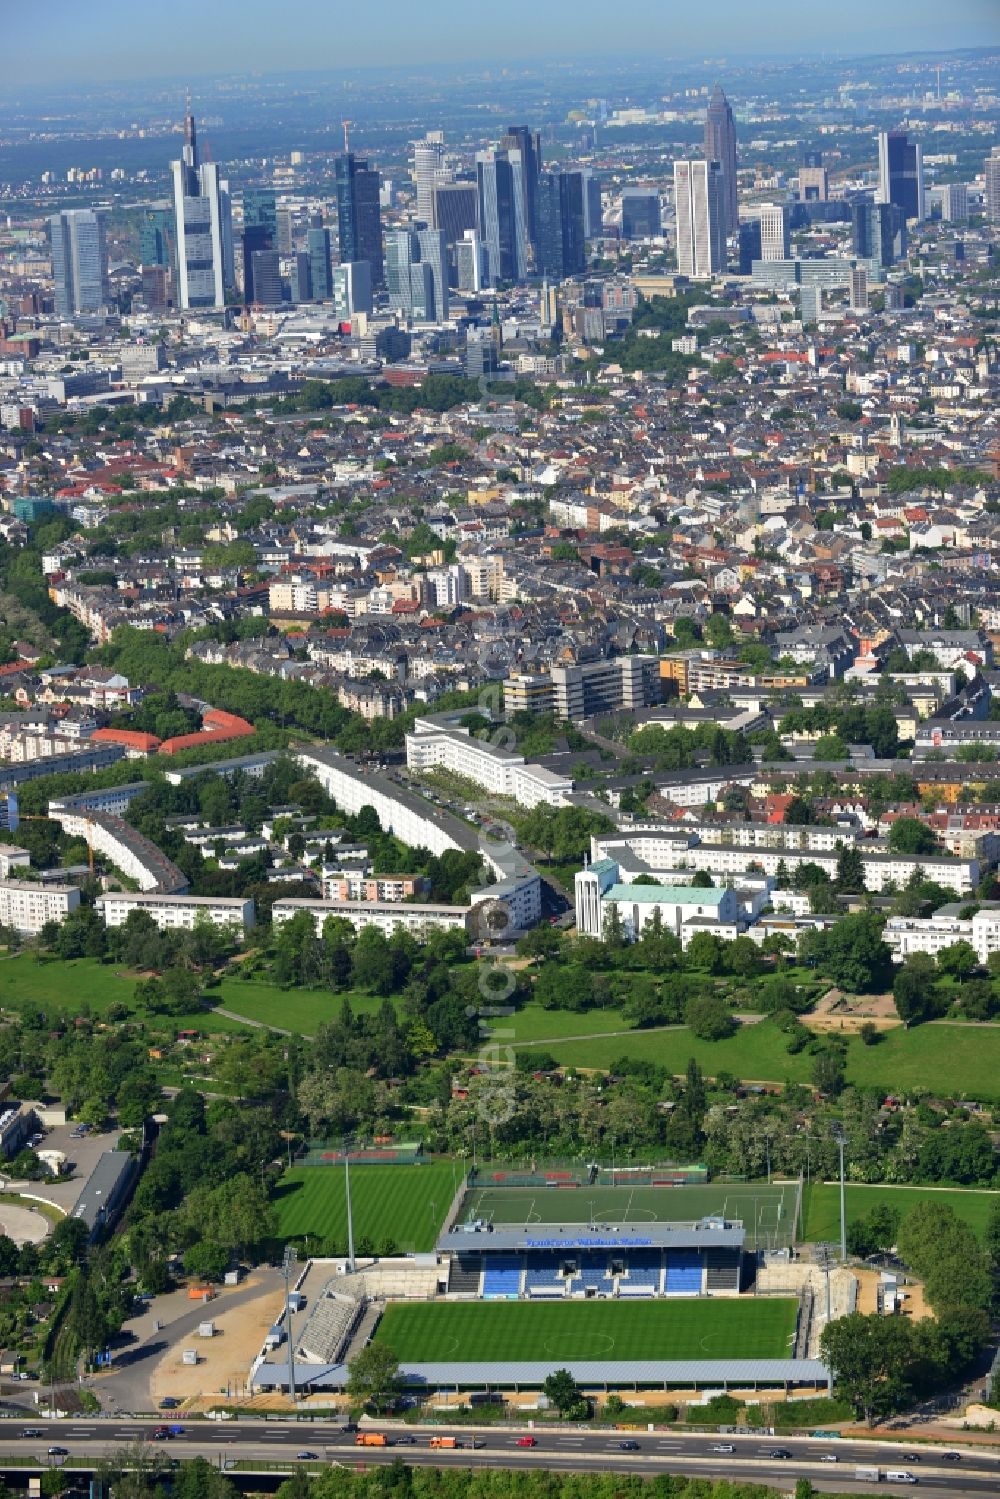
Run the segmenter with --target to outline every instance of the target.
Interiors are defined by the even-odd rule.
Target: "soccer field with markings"
[[[796,1300],[771,1298],[691,1300],[632,1303],[601,1301],[574,1304],[508,1303],[390,1304],[375,1334],[403,1363],[592,1361],[619,1360],[779,1359],[791,1356],[797,1309]]]

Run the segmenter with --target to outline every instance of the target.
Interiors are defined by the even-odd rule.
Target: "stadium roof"
[[[712,1359],[692,1361],[558,1361],[559,1368],[567,1368],[578,1384],[589,1389],[630,1385],[736,1387],[788,1384],[821,1385],[828,1383],[829,1371],[824,1363],[811,1359]],[[557,1363],[526,1362],[402,1364],[401,1371],[405,1383],[410,1386],[447,1387],[521,1386],[539,1388]],[[328,1388],[342,1388],[348,1380],[348,1366],[296,1364],[296,1380],[300,1389],[306,1384]],[[288,1385],[288,1364],[261,1364],[251,1379],[257,1388],[274,1388]]]
[[[710,1248],[741,1249],[745,1241],[745,1230],[742,1225],[699,1224],[666,1222],[649,1222],[614,1224],[600,1222],[593,1224],[568,1224],[488,1225],[478,1229],[457,1226],[441,1236],[438,1242],[438,1249],[467,1254],[519,1251],[562,1251],[595,1250],[624,1251],[635,1248],[661,1248],[692,1249]]]

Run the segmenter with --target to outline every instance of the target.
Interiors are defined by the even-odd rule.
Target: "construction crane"
[[[88,862],[89,872],[92,877],[95,873],[95,868],[92,837],[90,831],[94,825],[92,819],[81,813],[73,813],[86,823],[88,829],[87,838]],[[55,820],[46,816],[18,814],[18,823],[30,821],[35,822],[50,822]]]

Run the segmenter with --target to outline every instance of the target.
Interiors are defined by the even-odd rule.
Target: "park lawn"
[[[1000,1025],[941,1021],[908,1029],[901,1026],[887,1031],[876,1046],[866,1047],[856,1040],[851,1043],[848,1054],[848,1077],[851,1082],[897,1094],[916,1087],[979,1099],[1000,1099]]]
[[[402,1363],[591,1361],[636,1360],[693,1360],[709,1358],[786,1358],[790,1355],[798,1303],[785,1297],[713,1300],[694,1299],[637,1303],[602,1301],[575,1303],[499,1303],[389,1304],[379,1324],[376,1339],[388,1345]]]
[[[866,1217],[875,1206],[884,1204],[905,1214],[921,1202],[932,1201],[952,1207],[956,1215],[970,1225],[982,1237],[993,1205],[1000,1197],[1000,1193],[974,1190],[848,1184],[845,1188],[847,1223]],[[826,1183],[812,1183],[803,1191],[804,1237],[806,1242],[838,1242],[840,1233],[839,1185]]]
[[[391,1239],[399,1253],[425,1252],[433,1248],[445,1217],[463,1177],[461,1169],[448,1161],[413,1165],[352,1165],[350,1175],[355,1247],[366,1239],[377,1253]],[[314,1235],[337,1246],[332,1252],[347,1252],[345,1173],[341,1166],[296,1167],[284,1174],[274,1190],[280,1238]]]
[[[294,988],[286,990],[271,984],[228,977],[223,979],[218,987],[208,991],[212,1003],[252,1021],[305,1035],[314,1035],[321,1024],[337,1019],[345,998],[349,1001],[355,1015],[376,1013],[384,1002],[381,997],[358,991],[345,991],[341,993]]]
[[[559,1009],[546,1009],[539,1005],[529,1003],[517,1011],[494,1022],[493,1033],[499,1043],[516,1047],[576,1035],[588,1037],[633,1030],[622,1011],[616,1008],[596,1009],[581,1012]]]
[[[633,1031],[626,1035],[597,1037],[564,1043],[554,1038],[546,1047],[561,1065],[584,1068],[607,1069],[621,1056],[635,1057],[665,1068],[675,1074],[684,1074],[689,1058],[694,1058],[709,1077],[725,1071],[741,1079],[782,1082],[810,1080],[811,1059],[802,1053],[793,1056],[787,1052],[784,1035],[766,1021],[741,1026],[734,1036],[718,1042],[700,1040],[684,1026]]]
[[[77,1013],[86,1005],[96,1015],[102,1015],[112,1004],[121,1003],[131,1008],[138,976],[91,958],[67,960],[39,958],[34,952],[24,952],[0,961],[0,1007],[17,1009],[22,1002],[33,1001],[42,1006],[55,1005],[61,1010]]]

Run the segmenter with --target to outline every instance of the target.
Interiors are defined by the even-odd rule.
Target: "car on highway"
[[[714,1453],[719,1454],[732,1454],[735,1450],[734,1444],[730,1443],[715,1443],[710,1446],[709,1450]]]
[[[400,1435],[394,1439],[394,1445],[406,1445],[411,1446],[416,1445],[416,1438],[412,1435]]]
[[[182,1437],[185,1433],[185,1429],[183,1425],[177,1424],[171,1424],[168,1429],[168,1435],[172,1438]]]
[[[954,1462],[960,1462],[962,1459],[962,1454],[956,1451],[947,1451],[941,1454],[941,1458],[943,1461]]]
[[[781,1448],[767,1449],[763,1454],[764,1457],[774,1460],[786,1460],[791,1459],[793,1454],[790,1450]]]
[[[634,1440],[622,1440],[617,1443],[619,1450],[626,1451],[636,1451],[640,1450],[640,1444]]]
[[[21,1430],[20,1435],[21,1439],[29,1439],[44,1437],[44,1431],[40,1428],[26,1427]]]
[[[47,1452],[49,1456],[68,1456],[69,1452],[67,1448],[57,1445],[48,1446]]]
[[[149,1434],[149,1440],[156,1441],[164,1441],[168,1439],[170,1434],[168,1426],[161,1425],[154,1428]]]
[[[838,1463],[839,1459],[838,1455],[833,1453],[824,1453],[819,1458],[820,1462],[829,1464],[832,1463]]]
[[[307,1450],[302,1450],[296,1453],[296,1461],[303,1461],[316,1460],[316,1454]]]
[[[902,1454],[902,1461],[909,1463],[919,1463],[922,1459],[920,1454],[912,1452]]]
[[[532,1436],[523,1436],[516,1439],[515,1446],[527,1448],[534,1448],[537,1444],[536,1438]]]

